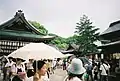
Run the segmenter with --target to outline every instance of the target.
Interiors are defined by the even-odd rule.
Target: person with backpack
[[[88,63],[87,67],[86,65],[86,69],[88,76],[87,81],[89,81],[89,75],[91,79],[91,81],[93,81],[93,76],[92,71],[93,67],[91,63]]]

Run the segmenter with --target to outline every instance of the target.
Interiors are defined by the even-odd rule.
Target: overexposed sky
[[[44,25],[47,30],[48,28],[49,33],[53,33],[63,37],[68,37],[73,35],[75,30],[76,24],[79,20],[82,15],[84,14],[88,16],[91,20],[94,23],[92,24],[98,28],[100,28],[100,32],[102,32],[106,29],[107,29],[110,23],[112,22],[120,19],[120,10],[119,12],[120,5],[119,7],[120,0],[0,0],[0,23],[4,22],[11,18],[15,15],[15,13],[18,9],[22,9],[25,14],[26,19],[29,20],[37,21]]]

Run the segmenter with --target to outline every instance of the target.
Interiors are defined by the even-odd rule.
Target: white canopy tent
[[[9,55],[8,56],[8,57],[21,58],[25,60],[32,59],[38,60],[43,59],[49,59],[60,58],[64,57],[64,54],[63,54],[54,48],[50,46],[43,43],[32,43],[25,45],[25,46],[20,48],[13,52]]]

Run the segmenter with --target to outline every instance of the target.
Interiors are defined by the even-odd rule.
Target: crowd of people
[[[66,77],[64,81],[107,81],[107,75],[110,74],[110,68],[111,68],[108,62],[107,61],[102,59],[102,60],[98,62],[99,61],[91,60],[90,58],[88,63],[84,63],[83,61],[78,58],[73,58],[72,60],[66,59],[61,60],[59,59],[60,60],[55,59],[51,60],[45,60],[47,59],[35,61],[34,59],[29,59],[29,62],[26,62],[25,60],[18,58],[14,58],[10,57],[7,59],[9,59],[7,63],[6,63],[4,68],[3,70],[4,78],[3,76],[3,81],[49,81],[50,75],[50,74],[54,74],[54,70],[57,69],[55,68],[61,66],[64,71],[65,69],[68,75],[68,77]]]
[[[98,62],[99,61],[91,60],[90,58],[88,63],[85,63],[78,58],[79,59],[76,59],[72,60],[70,64],[69,63],[70,67],[69,65],[67,70],[69,77],[68,79],[70,79],[65,81],[107,81],[108,79],[107,75],[111,74],[110,73],[110,67],[109,63],[105,60],[102,59],[102,60]],[[79,79],[79,80],[76,79],[80,78]],[[76,78],[73,78],[74,77]]]
[[[29,59],[29,62],[27,62],[24,60],[19,58],[15,58],[9,57],[7,62],[6,62],[4,67],[3,68],[3,81],[49,81],[49,78],[50,74],[54,74],[54,70],[56,69],[57,60],[56,59],[50,60],[44,60],[46,59],[42,60],[36,61],[33,59]],[[39,80],[37,79],[41,79],[40,78],[44,80]],[[44,79],[43,77],[44,75]]]
[[[110,72],[110,67],[109,63],[105,60],[102,59],[100,62],[94,61],[85,65],[87,76],[88,74],[87,81],[89,81],[89,78],[91,78],[91,81],[107,81],[108,76],[107,78],[107,76]]]

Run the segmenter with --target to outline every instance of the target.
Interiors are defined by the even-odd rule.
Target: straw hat
[[[77,75],[82,74],[86,72],[86,70],[83,66],[83,64],[81,60],[77,58],[74,58],[71,63],[69,67],[68,68],[68,73],[76,74]]]

